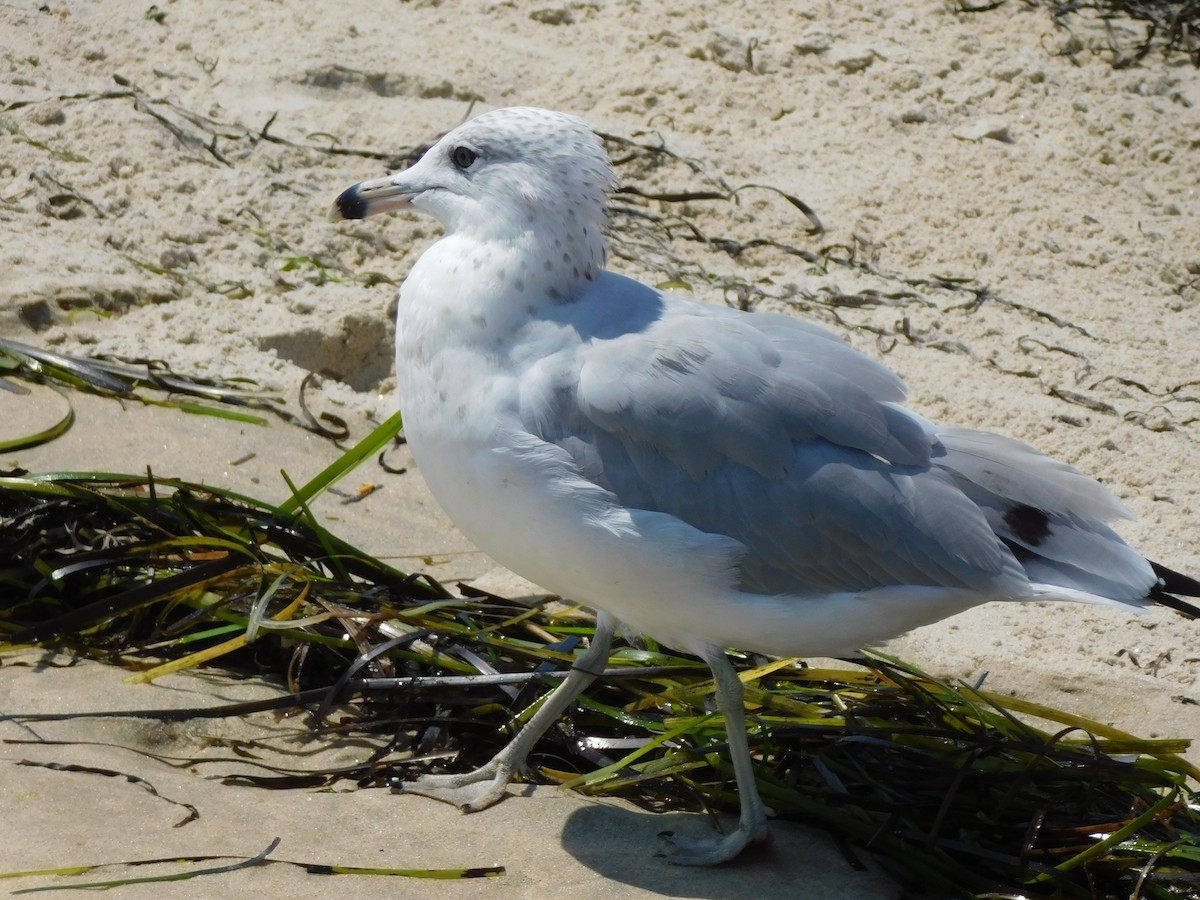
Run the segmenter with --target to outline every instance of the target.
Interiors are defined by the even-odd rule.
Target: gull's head
[[[564,113],[524,107],[495,110],[470,120],[443,136],[417,163],[402,172],[354,185],[337,197],[332,218],[359,219],[389,210],[414,208],[436,216],[448,233],[465,232],[484,239],[510,239],[529,231],[557,231],[598,237],[603,226],[607,196],[614,182],[614,174],[598,138],[582,120]]]

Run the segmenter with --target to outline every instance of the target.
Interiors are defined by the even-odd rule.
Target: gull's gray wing
[[[804,595],[905,584],[968,588],[996,598],[1027,596],[1032,579],[1129,601],[1145,595],[1148,567],[1102,523],[1122,513],[1119,505],[1099,484],[1015,441],[965,429],[939,434],[931,424],[901,407],[904,385],[894,374],[824,330],[788,316],[743,313],[676,300],[606,273],[604,310],[575,309],[572,324],[586,340],[541,356],[522,379],[519,414],[527,430],[567,451],[584,477],[611,492],[622,506],[668,513],[705,532],[725,534],[744,545],[743,590]]]

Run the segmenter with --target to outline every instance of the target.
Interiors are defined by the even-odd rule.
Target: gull
[[[595,635],[570,672],[509,744],[478,771],[416,778],[405,788],[476,812],[497,802],[539,738],[604,667],[616,631],[645,634],[703,659],[713,671],[717,708],[724,717],[740,801],[739,823],[723,837],[668,836],[670,863],[714,866],[770,839],[767,812],[755,784],[744,719],[743,690],[725,648],[785,657],[843,655],[989,601],[1066,600],[1133,608],[1159,603],[1193,614],[1198,611],[1172,594],[1200,596],[1200,583],[1142,558],[1109,526],[1129,511],[1098,482],[1014,439],[982,431],[936,425],[904,407],[905,387],[896,375],[825,329],[784,314],[744,312],[674,296],[606,269],[606,205],[616,177],[598,138],[580,118],[534,107],[488,111],[450,131],[405,171],[351,186],[336,199],[333,218],[358,219],[392,210],[415,210],[435,217],[445,231],[415,262],[399,293],[396,335],[397,384],[408,444],[433,495],[468,539],[512,572],[597,610]]]

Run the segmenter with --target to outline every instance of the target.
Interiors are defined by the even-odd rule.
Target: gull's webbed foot
[[[394,790],[425,796],[451,804],[466,812],[476,812],[490,807],[504,797],[506,788],[514,772],[524,767],[526,758],[538,740],[604,667],[616,626],[616,621],[602,612],[598,617],[595,633],[588,649],[576,662],[568,676],[541,704],[533,716],[506,747],[484,766],[468,773],[441,775],[426,775],[395,785]]]
[[[424,775],[412,780],[399,783],[392,788],[397,792],[417,794],[451,804],[466,812],[476,812],[490,807],[503,798],[512,774],[511,767],[495,759],[471,772],[443,775]]]
[[[682,866],[715,866],[732,860],[748,847],[768,845],[773,839],[766,818],[748,825],[740,822],[735,830],[728,834],[702,838],[689,837],[669,832],[663,832],[659,835],[670,847],[659,854],[672,864]]]

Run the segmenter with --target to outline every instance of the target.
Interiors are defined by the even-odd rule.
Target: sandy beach
[[[796,4],[782,2],[438,3],[170,2],[148,8],[111,1],[42,4],[17,0],[0,7],[0,335],[63,353],[160,360],[180,374],[250,378],[295,410],[305,376],[320,373],[307,404],[345,419],[356,439],[393,412],[392,342],[395,287],[438,232],[432,220],[405,215],[334,225],[325,213],[342,188],[383,173],[475,111],[521,104],[573,111],[613,138],[665,147],[679,158],[624,161],[617,172],[645,193],[751,186],[730,200],[646,203],[638,208],[745,247],[735,255],[690,239],[688,227],[651,249],[631,230],[618,232],[612,268],[708,301],[787,311],[826,325],[903,376],[914,408],[931,419],[991,429],[1028,442],[1102,480],[1136,516],[1118,529],[1145,556],[1198,577],[1200,562],[1200,70],[1155,48],[1138,66],[1114,68],[1104,26],[1078,17],[1057,29],[1045,7],[1013,0],[990,12],[967,13],[951,2]],[[262,791],[213,781],[236,766],[219,742],[265,732],[323,758],[353,758],[359,747],[315,746],[304,728],[266,717],[167,728],[134,720],[0,725],[0,871],[189,854],[255,855],[280,836],[279,859],[419,867],[504,865],[505,876],[454,882],[328,878],[279,864],[173,884],[122,888],[122,896],[406,896],[747,897],[913,898],[882,873],[854,871],[828,835],[779,822],[773,847],[714,872],[674,869],[653,856],[657,831],[706,829],[700,817],[662,816],[545,787],[513,786],[514,797],[478,815],[388,791]],[[888,650],[933,672],[1075,711],[1144,736],[1200,736],[1198,626],[1162,609],[1138,616],[1091,605],[1039,604],[983,607],[893,641]],[[76,425],[57,441],[4,456],[3,469],[145,472],[217,484],[277,502],[288,495],[280,470],[301,483],[341,453],[331,441],[278,420],[261,427],[72,392]],[[401,451],[402,476],[365,466],[360,479],[383,487],[358,504],[327,494],[315,511],[337,534],[406,570],[425,570],[445,584],[482,577],[524,592],[452,528]],[[132,687],[116,668],[30,652],[0,661],[0,714],[197,705],[276,690],[211,672]],[[62,415],[65,399],[44,389],[22,396],[0,391],[0,437],[24,434]],[[144,777],[161,797],[130,781],[44,767],[45,762],[110,768]],[[819,236],[787,195],[805,202],[825,225]],[[212,764],[177,766],[162,758],[204,752]],[[5,889],[68,883],[46,877],[5,883]],[[1142,33],[1117,21],[1114,34],[1129,47]]]

